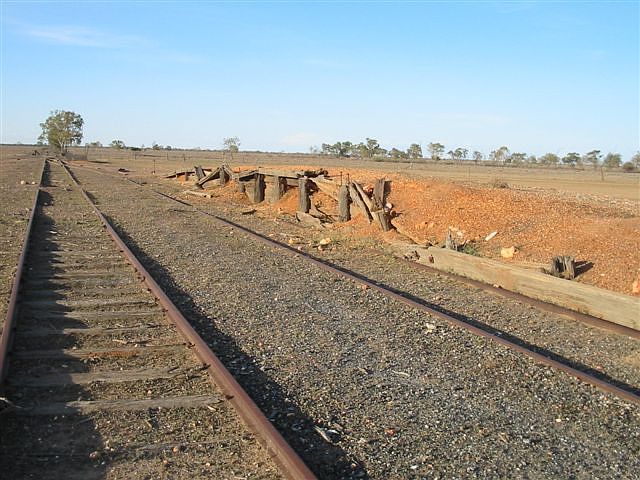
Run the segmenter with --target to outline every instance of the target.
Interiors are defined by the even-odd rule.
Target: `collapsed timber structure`
[[[238,191],[246,195],[251,203],[257,204],[262,202],[277,203],[290,188],[298,189],[298,205],[296,216],[299,222],[319,227],[329,217],[315,208],[311,200],[312,193],[320,191],[334,199],[338,205],[337,221],[344,222],[348,221],[355,215],[360,212],[369,224],[376,222],[384,232],[393,229],[391,222],[391,205],[386,202],[386,197],[390,190],[390,181],[383,179],[377,180],[374,185],[362,185],[348,177],[336,179],[330,177],[325,169],[303,170],[277,170],[260,168],[235,172],[226,164],[213,169],[205,169],[200,166],[173,172],[165,177],[187,182],[195,175],[194,189],[187,192],[194,195],[209,197],[206,193],[196,191],[212,187],[223,186],[230,182],[236,183]]]

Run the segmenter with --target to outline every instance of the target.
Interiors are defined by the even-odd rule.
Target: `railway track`
[[[63,166],[49,163],[33,212],[27,239],[19,264],[0,353],[2,397],[0,420],[0,468],[3,478],[315,478],[217,359],[105,220],[84,192],[75,185]]]
[[[453,312],[446,312],[426,304],[418,299],[386,286],[370,280],[364,276],[321,260],[228,219],[201,209],[195,205],[152,188],[152,192],[171,201],[190,207],[200,214],[207,216],[224,225],[238,230],[262,243],[281,250],[290,255],[302,258],[323,270],[355,282],[416,309],[425,312],[450,324],[456,326],[508,348],[537,362],[565,373],[579,380],[634,404],[640,405],[640,396],[636,387],[605,378],[596,371],[589,369],[581,369],[549,353],[542,353],[534,346],[519,342],[500,332],[490,328],[483,327],[461,319]],[[522,295],[506,291],[466,279],[461,279],[461,281],[506,297],[527,303],[541,309],[565,315],[583,323],[637,339],[640,338],[638,331],[537,300],[530,299]],[[126,180],[144,189],[145,185],[125,177]],[[424,268],[434,271],[428,267],[411,263],[416,268]],[[451,273],[448,277],[457,277]]]

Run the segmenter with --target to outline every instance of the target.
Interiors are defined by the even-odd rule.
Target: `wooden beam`
[[[423,248],[416,245],[411,247],[419,254],[419,262],[435,268],[460,275],[508,290],[517,292],[530,297],[567,308],[640,331],[640,299],[576,282],[557,278],[543,273],[524,269],[495,260],[476,257],[451,250],[434,247]]]
[[[223,402],[223,398],[217,395],[195,395],[191,396],[166,397],[154,399],[126,400],[73,401],[69,402],[64,402],[46,403],[32,407],[22,407],[12,412],[17,415],[46,415],[48,416],[57,415],[89,414],[101,411],[143,411],[152,408],[182,408],[203,407]]]
[[[299,201],[298,210],[299,212],[308,213],[310,209],[311,200],[310,202],[309,182],[306,177],[302,177],[298,179],[299,195]]]
[[[361,186],[356,182],[352,182],[358,193],[367,207],[370,213],[371,212],[377,209],[376,208],[373,202],[370,197],[366,194]]]
[[[266,195],[269,203],[275,203],[280,200],[286,191],[287,183],[285,178],[281,177],[275,176],[268,186]]]
[[[338,200],[340,187],[336,182],[329,180],[325,179],[322,175],[311,180],[318,188],[319,190],[337,200]]]
[[[198,181],[205,177],[206,175],[204,172],[204,171],[201,166],[194,166],[194,168],[197,178]]]
[[[354,182],[350,182],[348,186],[351,199],[356,204],[363,214],[364,218],[366,219],[368,223],[372,223],[372,219],[370,211],[365,203],[362,199],[358,191],[355,186]]]
[[[12,385],[24,386],[47,387],[88,384],[97,382],[102,383],[120,383],[136,381],[145,381],[171,378],[185,373],[185,371],[193,372],[197,369],[148,368],[150,369],[140,369],[109,371],[85,373],[65,373],[55,374],[19,376],[13,376],[11,380]]]
[[[345,184],[340,187],[338,194],[339,214],[339,221],[344,222],[351,220],[350,210],[350,206],[351,200],[349,194],[349,187]]]

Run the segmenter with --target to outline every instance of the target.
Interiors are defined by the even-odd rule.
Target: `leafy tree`
[[[417,143],[413,143],[408,148],[406,153],[408,157],[415,160],[416,159],[422,158],[423,155],[421,146]]]
[[[155,142],[153,142],[152,145],[152,149],[155,150],[161,150],[162,148],[163,147]]]
[[[568,165],[573,168],[577,165],[575,164],[581,163],[581,157],[578,153],[574,152],[572,152],[567,154],[562,158],[562,162],[567,165]]]
[[[637,170],[637,168],[633,162],[631,161],[626,161],[622,166],[623,171],[628,172],[633,172]]]
[[[473,160],[476,164],[481,161],[483,161],[484,157],[482,153],[479,151],[474,151],[472,154],[472,158]]]
[[[389,155],[394,159],[405,159],[409,156],[408,155],[407,153],[394,147],[389,151]]]
[[[110,147],[113,148],[118,149],[122,149],[126,148],[126,147],[125,143],[121,140],[114,140],[110,143]]]
[[[431,160],[438,161],[440,160],[443,153],[444,153],[445,147],[443,144],[439,143],[435,143],[431,142],[433,143],[429,143],[428,148],[430,154]]]
[[[348,157],[352,154],[353,146],[352,142],[348,141],[342,142],[336,142],[332,147],[332,152],[335,156],[340,157]]]
[[[539,159],[539,160],[541,164],[546,165],[556,165],[559,163],[560,159],[558,155],[552,153],[548,153],[544,155]]]
[[[523,153],[515,152],[510,155],[510,160],[513,164],[520,165],[525,162],[527,157],[526,153]]]
[[[509,159],[510,155],[509,154],[510,152],[508,148],[509,147],[503,146],[498,149],[492,152],[491,155],[492,159],[496,162],[506,164]]]
[[[95,141],[93,142],[89,142],[85,144],[88,147],[101,147],[103,146],[101,142],[99,141]]]
[[[610,152],[604,157],[603,164],[604,166],[609,169],[618,168],[621,166],[622,160],[621,155],[618,153],[614,153]]]
[[[453,150],[451,150],[447,152],[447,153],[452,161],[455,161],[456,157],[456,152]]]
[[[223,139],[223,145],[225,150],[232,154],[237,152],[239,151],[240,141],[239,137],[235,136],[233,137],[228,137]]]
[[[537,164],[538,162],[538,160],[536,156],[535,155],[531,155],[526,159],[527,163],[532,164]]]
[[[456,148],[454,152],[455,159],[458,160],[465,160],[468,154],[468,149],[464,148]]]
[[[323,143],[321,146],[321,153],[324,155],[330,155],[334,153],[334,150],[333,145],[331,145],[327,143]]]
[[[46,142],[52,147],[61,153],[65,154],[69,146],[80,144],[83,134],[82,130],[84,121],[80,115],[70,111],[56,110],[51,112],[50,116],[40,125],[42,132],[38,139],[39,144]]]
[[[594,150],[587,153],[583,156],[583,162],[587,164],[591,164],[595,170],[596,169],[600,163],[602,155],[601,154],[600,150]]]
[[[364,158],[372,158],[376,156],[383,155],[387,152],[380,147],[379,143],[376,139],[366,138],[366,143],[360,143],[356,147],[360,154]]]
[[[631,163],[634,165],[635,169],[640,169],[640,152],[636,152],[632,157],[631,159]]]

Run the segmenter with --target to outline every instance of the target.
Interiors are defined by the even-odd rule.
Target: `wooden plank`
[[[356,182],[352,182],[360,196],[370,212],[372,212],[377,209],[370,197],[365,193],[361,185]]]
[[[275,176],[272,181],[267,188],[269,194],[265,193],[270,204],[271,203],[275,203],[280,200],[285,193],[287,185],[286,183],[286,179],[281,177]]]
[[[206,175],[204,172],[204,171],[201,166],[194,166],[195,173],[198,181],[205,177]]]
[[[384,179],[378,179],[374,185],[373,197],[373,201],[379,211],[385,207],[386,200],[386,196],[388,192],[388,188],[389,182]]]
[[[137,305],[152,306],[156,305],[156,300],[145,294],[145,298],[139,298],[126,296],[123,298],[111,297],[113,298],[94,298],[86,300],[49,299],[33,300],[25,300],[21,302],[21,306],[33,310],[44,310],[48,311],[68,308],[72,308],[76,309],[126,305],[129,306]]]
[[[299,197],[298,212],[308,213],[311,205],[309,187],[309,182],[306,177],[298,178]]]
[[[338,195],[339,213],[339,221],[344,222],[351,220],[350,207],[351,200],[350,199],[348,186],[345,184],[340,187]]]
[[[322,176],[320,176],[311,180],[318,188],[319,190],[335,199],[335,200],[339,200],[339,191],[341,187],[335,182],[326,179]]]
[[[210,173],[202,178],[196,182],[196,186],[197,185],[201,187],[207,183],[211,181],[219,178],[220,174],[220,168],[218,167]]]
[[[154,408],[200,408],[220,403],[224,401],[222,397],[218,395],[207,394],[209,395],[199,395],[168,397],[153,399],[129,400],[72,401],[73,402],[62,402],[48,403],[32,407],[22,407],[11,412],[18,415],[62,415],[89,414],[101,411],[142,411]]]
[[[20,329],[16,331],[16,336],[21,337],[40,337],[54,335],[83,335],[96,336],[115,335],[131,333],[137,333],[147,331],[153,328],[166,327],[168,326],[166,324],[160,325],[148,325],[146,324],[142,326],[131,327],[103,328],[98,327],[86,328],[66,328],[62,329],[48,328],[44,328]]]
[[[550,303],[570,309],[640,331],[640,299],[572,281],[561,279],[539,272],[524,269],[494,260],[476,257],[450,250],[433,247],[426,248],[415,245],[414,249],[419,255],[419,262],[432,267],[464,276]]]
[[[354,185],[354,182],[350,182],[348,186],[351,199],[358,207],[369,224],[372,222],[372,219],[370,211],[362,199],[358,191]]]
[[[264,176],[260,174],[256,174],[253,181],[249,183],[253,185],[249,192],[251,194],[249,198],[254,203],[259,203],[263,201],[265,197],[265,187]]]
[[[163,368],[151,368],[147,369],[140,369],[109,371],[86,373],[73,373],[21,376],[10,376],[10,382],[12,385],[29,387],[56,387],[72,385],[84,385],[94,383],[121,383],[139,381],[146,381],[173,378],[186,372],[193,372],[197,369]]]
[[[187,195],[200,197],[209,199],[213,197],[210,193],[202,192],[191,190],[187,190],[182,193]]]
[[[145,345],[136,347],[112,348],[78,349],[31,350],[12,352],[11,357],[18,359],[77,359],[100,358],[139,356],[158,351],[176,351],[186,348],[186,343],[172,343],[174,344],[152,345]]]

